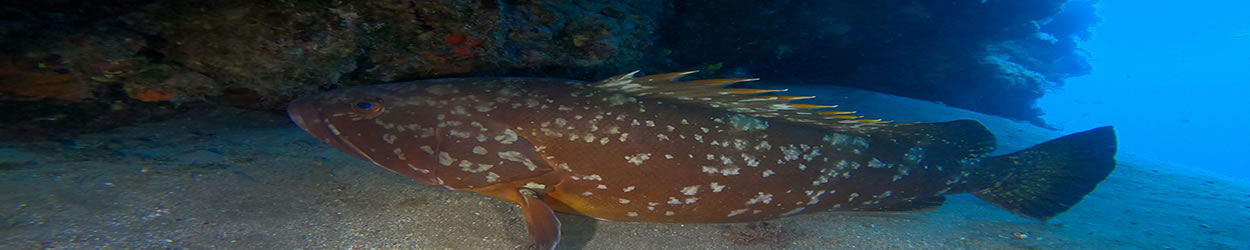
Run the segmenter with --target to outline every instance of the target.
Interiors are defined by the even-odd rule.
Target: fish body
[[[721,88],[727,84],[752,79],[719,79],[677,82],[687,72],[638,77],[628,74],[589,84],[579,81],[531,78],[455,78],[349,88],[298,99],[287,108],[292,120],[313,135],[351,155],[422,182],[451,189],[470,191],[520,204],[524,208],[531,234],[542,248],[558,243],[559,225],[551,210],[608,220],[697,223],[756,221],[819,211],[905,211],[936,207],[946,194],[973,193],[991,203],[1026,217],[1044,220],[1065,211],[1085,195],[1114,168],[1115,137],[1109,126],[1051,141],[1011,155],[988,157],[995,147],[995,137],[979,122],[966,120],[938,123],[893,124],[827,110],[835,106],[788,103],[806,97],[758,95],[780,90]]]

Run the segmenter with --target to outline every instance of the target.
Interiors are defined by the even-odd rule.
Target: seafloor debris
[[[1031,238],[1030,234],[1023,232],[1013,232],[1012,234],[1012,238],[1018,240],[1027,240]]]
[[[762,244],[777,245],[794,239],[794,235],[783,228],[779,223],[759,222],[757,223],[751,223],[744,226],[735,226],[733,230],[723,236],[724,239],[736,245],[745,246]]]

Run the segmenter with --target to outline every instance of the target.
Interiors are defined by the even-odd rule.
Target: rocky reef
[[[336,87],[452,76],[541,76],[589,80],[639,69],[649,73],[701,69],[700,77],[753,76],[775,81],[852,86],[924,99],[1021,120],[1035,120],[1040,114],[1032,102],[1065,78],[1088,73],[1090,69],[1074,42],[1088,37],[1088,26],[1096,22],[1090,0],[998,1],[708,1],[611,0],[569,1],[502,0],[437,0],[425,1],[369,0],[202,1],[128,0],[98,1],[60,0],[20,2],[0,8],[0,109],[0,138],[93,130],[195,113],[196,109],[224,105],[277,111],[294,96]]]
[[[682,16],[662,25],[659,46],[682,52],[672,54],[675,64],[690,67],[701,66],[722,74],[747,74],[775,81],[848,86],[941,102],[953,106],[1015,119],[1036,121],[1041,114],[1033,103],[1049,88],[1069,77],[1088,74],[1090,67],[1083,52],[1075,48],[1076,41],[1089,38],[1088,27],[1098,21],[1088,0],[996,1],[915,1],[899,0],[877,1],[809,1],[787,0],[763,2],[695,0],[677,2],[673,9]]]

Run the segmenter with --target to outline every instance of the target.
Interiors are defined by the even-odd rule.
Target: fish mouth
[[[342,136],[341,132],[329,122],[316,106],[316,100],[310,100],[311,97],[305,97],[294,100],[287,105],[287,113],[292,122],[315,138],[321,141],[337,148],[354,157],[365,160],[371,160],[346,138]]]
[[[342,131],[326,118],[325,112],[318,107],[319,102],[317,98],[305,97],[293,101],[287,105],[287,112],[292,122],[318,140],[331,146],[346,154],[358,159],[364,160],[388,170],[427,184],[437,185],[438,181],[432,173],[433,169],[421,169],[409,164],[405,166],[387,166],[380,163],[355,144],[349,136]]]

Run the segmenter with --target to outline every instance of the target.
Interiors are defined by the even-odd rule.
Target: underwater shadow
[[[587,244],[593,237],[597,228],[598,221],[590,217],[577,215],[558,213],[557,215],[562,224],[562,237],[560,242],[556,249],[586,249]]]

